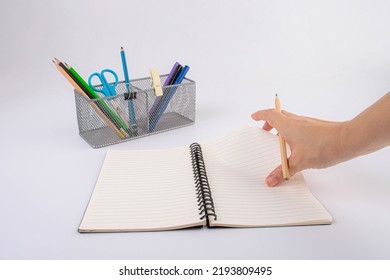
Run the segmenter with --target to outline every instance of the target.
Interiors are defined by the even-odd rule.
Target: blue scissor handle
[[[106,96],[115,96],[116,94],[115,87],[117,86],[118,82],[118,77],[116,73],[113,70],[109,69],[105,69],[100,72],[101,73],[96,72],[90,75],[88,82],[89,86],[95,91],[103,93]],[[96,88],[92,83],[92,78],[96,76],[99,79],[102,85],[102,88]],[[105,76],[105,72],[106,74],[107,72],[112,74],[113,75],[115,80],[113,84],[110,84],[107,80]]]

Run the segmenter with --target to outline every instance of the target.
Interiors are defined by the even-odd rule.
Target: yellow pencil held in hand
[[[288,168],[288,161],[287,156],[286,145],[285,141],[280,134],[279,132],[278,134],[280,146],[281,159],[283,176],[284,179],[287,180],[291,177],[290,176]],[[279,98],[277,94],[276,93],[275,102],[275,107],[277,112],[280,113],[281,113],[281,106]]]

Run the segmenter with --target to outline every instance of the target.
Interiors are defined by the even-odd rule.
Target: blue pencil
[[[121,47],[121,52],[120,50],[124,76],[125,81],[126,85],[126,88],[128,93],[131,94],[130,84],[129,77],[128,73],[126,60],[125,53],[123,47]],[[136,128],[136,120],[134,106],[133,101],[130,97],[128,101],[129,109],[129,114],[131,123],[133,128]]]

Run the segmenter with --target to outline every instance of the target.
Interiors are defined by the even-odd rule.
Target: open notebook
[[[266,176],[280,161],[279,142],[276,136],[257,127],[248,126],[237,130],[223,137],[199,144],[194,143],[189,147],[182,147],[160,150],[144,150],[108,151],[95,187],[79,228],[79,232],[110,232],[170,230],[197,226],[252,227],[328,224],[332,223],[332,217],[311,193],[301,173],[296,175],[279,187],[268,188],[264,182]]]

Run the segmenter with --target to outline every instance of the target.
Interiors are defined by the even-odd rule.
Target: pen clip
[[[152,68],[151,70],[150,68],[150,75],[152,82],[152,86],[154,90],[156,96],[162,96],[163,94],[161,82],[159,74],[157,69],[156,68]]]

